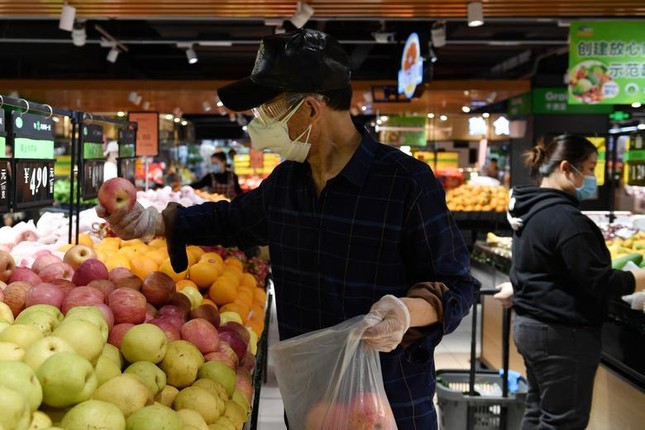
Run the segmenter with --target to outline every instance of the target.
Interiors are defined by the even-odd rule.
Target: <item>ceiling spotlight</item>
[[[480,26],[484,24],[483,6],[481,1],[474,1],[469,3],[467,8],[468,18],[468,27],[476,27]]]
[[[189,64],[196,64],[198,61],[197,55],[192,46],[192,44],[186,51],[186,56]]]
[[[73,27],[72,34],[72,41],[74,46],[80,47],[86,44],[87,35],[86,34],[85,23],[81,22],[76,22]]]
[[[182,120],[181,123],[182,126],[185,126],[189,123],[185,120]]]
[[[208,112],[212,110],[212,107],[208,101],[204,101],[202,105],[204,111]]]
[[[119,49],[115,46],[113,46],[108,53],[107,57],[105,58],[111,63],[115,63],[120,53]]]
[[[631,104],[631,107],[634,108],[639,108],[641,107],[641,103],[639,102],[635,102]]]
[[[314,8],[306,3],[302,2],[298,2],[296,11],[290,19],[291,23],[297,28],[302,28],[314,14]]]
[[[464,106],[463,105],[462,110],[465,113],[469,113],[470,111],[471,110],[469,106]]]
[[[442,115],[438,118],[442,121],[447,121],[448,118],[447,115],[444,114]]]
[[[437,21],[432,25],[431,32],[431,36],[432,44],[437,48],[445,46],[446,42],[446,25],[445,21]]]
[[[432,119],[435,117],[434,113],[428,113],[427,116],[427,118]]]
[[[76,11],[76,8],[65,3],[62,8],[61,14],[59,22],[59,29],[71,32],[73,30]]]

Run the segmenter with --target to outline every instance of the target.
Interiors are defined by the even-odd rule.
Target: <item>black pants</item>
[[[595,373],[600,360],[601,328],[577,328],[556,324],[548,324],[523,316],[516,316],[513,325],[513,336],[519,352],[523,356],[526,367],[529,389],[526,401],[526,409],[522,424],[521,430],[584,430],[589,420]]]

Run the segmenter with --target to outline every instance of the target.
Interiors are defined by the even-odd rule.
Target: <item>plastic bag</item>
[[[360,315],[333,327],[313,332],[280,342],[269,349],[275,368],[275,373],[291,429],[303,430],[396,430],[396,424],[383,386],[379,353],[365,345],[360,339],[368,325]]]

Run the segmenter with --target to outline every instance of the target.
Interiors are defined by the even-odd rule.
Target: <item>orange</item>
[[[159,266],[155,261],[148,257],[144,255],[136,255],[131,261],[131,269],[132,273],[143,279],[150,273],[158,270]]]
[[[248,273],[243,273],[241,279],[240,284],[246,286],[252,287],[255,288],[257,287],[257,283],[256,279],[252,274]]]
[[[180,280],[175,283],[177,291],[181,291],[185,288],[189,286],[196,288],[197,288],[197,285],[192,281],[187,279],[184,279]]]
[[[240,272],[242,272],[244,268],[243,264],[241,260],[235,257],[229,257],[224,260],[224,264],[229,265],[238,268]]]
[[[220,308],[220,312],[235,312],[240,316],[243,321],[246,321],[249,313],[248,307],[242,304],[235,302],[229,303]]]
[[[159,265],[167,258],[168,258],[168,254],[166,250],[165,249],[157,248],[159,249],[155,248],[151,250],[150,250],[145,253],[145,256],[152,259],[153,260]]]
[[[267,299],[267,294],[265,290],[261,288],[256,288],[254,291],[254,297],[255,301],[263,305],[266,303]]]
[[[224,261],[220,255],[214,252],[207,252],[203,254],[202,254],[200,258],[200,260],[206,260],[206,259],[210,260],[212,259],[219,263],[224,264]]]
[[[170,259],[168,258],[160,265],[158,270],[165,273],[171,277],[175,283],[186,278],[187,271],[183,271],[179,273],[174,271],[171,265]]]
[[[189,272],[189,278],[200,288],[204,288],[208,287],[213,284],[218,277],[219,274],[216,265],[206,262],[198,262],[190,267]]]
[[[130,261],[123,255],[116,253],[108,258],[106,262],[105,261],[106,266],[109,271],[117,267],[122,267],[127,269],[131,269]]]
[[[166,246],[166,242],[164,238],[156,238],[147,244],[149,245],[149,246],[157,248],[165,248]]]
[[[206,298],[203,299],[202,304],[208,305],[214,307],[217,311],[218,307],[211,299],[210,299],[206,297]]]
[[[237,297],[238,292],[237,289],[237,285],[229,279],[224,277],[220,277],[210,286],[208,296],[216,305],[221,306],[233,302]]]
[[[188,254],[193,254],[195,261],[198,261],[205,252],[200,246],[190,245],[192,246],[187,246],[186,250]]]

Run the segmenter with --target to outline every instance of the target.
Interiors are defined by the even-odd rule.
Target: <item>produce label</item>
[[[624,22],[573,22],[570,27],[569,69],[568,100],[570,104],[628,104],[645,101],[645,21],[626,21]]]
[[[54,160],[16,160],[15,165],[16,178],[15,182],[16,186],[15,191],[15,208],[19,210],[26,208],[38,207],[50,205],[54,202]]]

